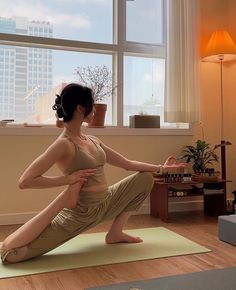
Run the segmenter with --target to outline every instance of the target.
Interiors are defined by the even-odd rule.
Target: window
[[[165,0],[79,0],[59,1],[39,0],[35,3],[29,0],[21,1],[14,0],[10,1],[2,0],[0,4],[0,53],[4,67],[9,67],[9,63],[13,61],[14,71],[9,75],[5,69],[0,69],[0,79],[4,79],[4,87],[14,83],[14,91],[7,95],[14,97],[14,106],[7,106],[6,110],[1,111],[0,118],[13,118],[18,123],[28,122],[32,123],[55,124],[55,115],[51,108],[55,95],[64,83],[76,81],[76,67],[81,66],[100,66],[105,65],[113,72],[115,84],[119,84],[114,95],[106,100],[108,107],[106,119],[106,125],[122,127],[128,126],[129,115],[138,113],[159,114],[163,125],[163,113],[165,78]],[[4,95],[0,90],[0,100],[4,103]],[[6,52],[11,53],[12,57],[7,59]],[[22,39],[17,38],[17,34],[22,35]],[[3,41],[7,39],[7,44]]]
[[[16,112],[13,107],[10,111],[1,113],[1,118],[3,119],[10,115],[13,116],[20,123],[28,122],[29,123],[36,123],[41,122],[47,124],[51,124],[55,123],[55,112],[51,110],[52,105],[54,104],[55,94],[60,92],[62,84],[69,82],[77,82],[76,71],[77,66],[96,65],[102,65],[104,64],[111,69],[112,65],[112,55],[104,55],[98,54],[56,50],[52,50],[54,58],[53,65],[46,63],[43,67],[37,66],[37,62],[29,66],[26,62],[24,66],[21,62],[16,68],[17,73],[14,81],[17,85],[17,94],[15,97],[16,103],[20,105],[21,112]],[[112,102],[108,101],[108,107],[107,124],[112,126]],[[10,75],[6,75],[6,68],[4,72],[5,76],[5,85],[10,84]],[[41,72],[53,67],[55,74],[48,72],[46,75]],[[29,80],[26,88],[24,80]],[[21,50],[25,50],[27,55],[28,48],[26,47]],[[53,91],[52,95],[47,92]],[[44,54],[49,57],[50,57],[50,54]],[[63,66],[61,61],[63,58]],[[35,72],[32,75],[31,71]],[[34,104],[34,106],[30,105],[28,104]],[[57,88],[56,93],[55,88]]]
[[[126,41],[132,41],[141,43],[154,44],[162,44],[164,39],[164,34],[163,23],[164,25],[163,0],[150,0],[146,1],[142,0],[143,1],[127,1],[126,10]]]
[[[129,116],[132,115],[142,114],[155,115],[160,115],[161,123],[165,122],[163,121],[164,100],[164,87],[165,65],[165,61],[164,59],[127,56],[124,60],[124,100],[123,104],[124,120],[124,125],[128,126],[129,122]]]

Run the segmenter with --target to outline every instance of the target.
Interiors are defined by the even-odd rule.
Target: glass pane
[[[15,119],[15,123],[34,123],[55,124],[55,113],[51,108],[54,103],[55,98],[55,94],[60,92],[65,83],[74,82],[78,82],[78,76],[76,72],[77,68],[91,66],[103,67],[105,65],[110,71],[112,68],[112,57],[107,55],[60,51],[48,49],[7,46],[0,46],[0,119]],[[112,97],[108,97],[104,102],[108,104],[108,109],[106,119],[107,125],[112,123]]]
[[[159,44],[163,43],[163,0],[126,0],[126,11],[127,15],[126,20],[126,40],[129,41],[147,43]]]
[[[127,126],[129,125],[129,116],[132,115],[142,114],[155,115],[160,115],[161,125],[163,124],[164,102],[164,94],[165,72],[165,59],[155,59],[149,58],[137,57],[125,56],[125,67],[124,78],[125,82],[124,89],[124,125]]]
[[[65,1],[57,0],[53,1],[49,0],[26,0],[22,1],[16,0],[0,0],[0,32],[18,34],[55,38],[67,39],[85,41],[107,43],[112,43],[112,6],[113,0],[71,0]]]

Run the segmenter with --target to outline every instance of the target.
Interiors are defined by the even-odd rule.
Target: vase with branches
[[[95,103],[99,103],[104,102],[104,100],[108,97],[112,96],[113,93],[115,89],[115,86],[113,86],[112,71],[105,65],[100,66],[94,65],[96,66],[90,66],[82,67],[78,66],[76,69],[76,73],[78,80],[79,83],[92,89],[94,94],[94,99]]]
[[[87,66],[85,67],[79,66],[75,69],[79,84],[83,85],[92,89],[94,95],[95,109],[95,113],[92,122],[87,126],[92,127],[104,127],[105,115],[107,108],[107,104],[104,102],[107,98],[112,96],[116,87],[113,83],[112,72],[106,65],[99,66],[95,65],[96,66]]]

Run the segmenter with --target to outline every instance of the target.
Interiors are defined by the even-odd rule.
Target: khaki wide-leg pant
[[[140,172],[129,176],[109,187],[107,192],[97,193],[80,192],[80,196],[78,206],[74,209],[63,209],[48,226],[37,238],[27,245],[28,251],[26,255],[22,260],[27,260],[31,258],[39,256],[57,247],[79,234],[102,222],[103,221],[112,219],[124,212],[134,211],[139,209],[143,202],[151,191],[153,184],[153,178],[151,173],[147,172]],[[8,254],[11,253],[17,254],[19,248],[15,248],[7,251],[2,250],[1,257],[2,261],[4,262]]]

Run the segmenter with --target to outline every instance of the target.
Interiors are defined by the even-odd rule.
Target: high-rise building
[[[16,122],[37,122],[39,117],[35,113],[35,104],[39,98],[52,89],[52,72],[52,50],[48,49],[43,49],[35,47],[10,46],[0,45],[0,119],[15,119]],[[4,18],[0,16],[0,32],[3,33],[17,34],[52,38],[53,32],[52,24],[50,22],[40,21],[30,21],[25,17]]]

